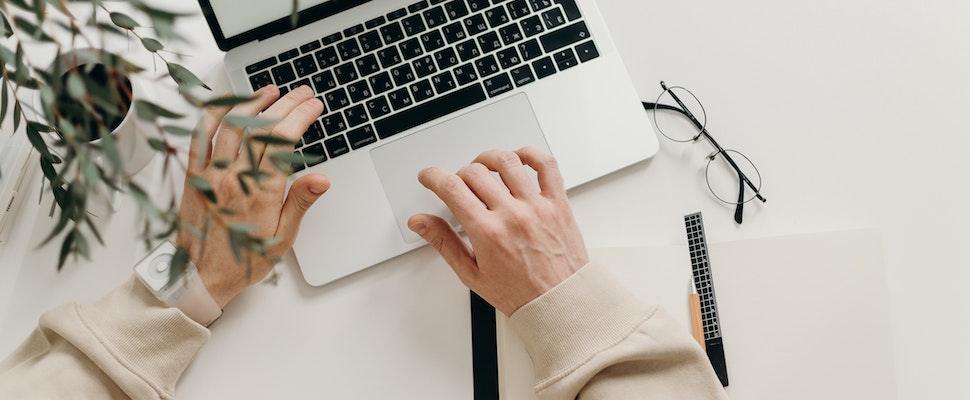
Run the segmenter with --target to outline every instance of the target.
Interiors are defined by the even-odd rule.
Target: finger
[[[408,221],[408,227],[420,236],[432,246],[452,268],[462,282],[467,286],[475,280],[478,269],[472,249],[463,241],[449,223],[439,217],[426,214],[417,214],[410,217]]]
[[[216,160],[221,160],[234,161],[238,156],[243,134],[243,128],[238,127],[227,124],[223,124],[216,136],[215,143],[212,154],[212,158]],[[254,100],[237,106],[232,108],[227,115],[252,117],[263,111],[279,98],[279,90],[275,86],[271,85],[257,90],[254,94]]]
[[[438,196],[452,212],[461,224],[465,225],[469,222],[478,217],[487,210],[485,206],[477,196],[469,189],[464,180],[456,175],[436,167],[421,170],[418,175],[419,182]]]
[[[312,90],[307,86],[300,86],[287,94],[271,105],[263,113],[261,117],[269,120],[276,121],[272,126],[257,128],[250,131],[254,135],[263,135],[272,134],[276,131],[276,126],[286,120],[287,116],[303,103],[314,96]],[[267,144],[257,141],[252,141],[250,145],[252,153],[252,161],[258,164],[262,158]],[[237,160],[241,167],[247,168],[251,166],[249,156]]]
[[[537,173],[538,181],[541,195],[549,198],[562,199],[566,199],[565,189],[562,176],[557,161],[553,156],[534,147],[525,147],[516,151],[523,163],[534,169]]]
[[[499,180],[495,178],[489,169],[482,164],[475,162],[459,170],[457,175],[463,179],[467,186],[490,210],[494,210],[503,203],[512,199],[510,192]]]
[[[309,209],[330,187],[330,180],[322,174],[308,174],[294,181],[288,192],[281,211],[276,237],[281,238],[282,242],[274,246],[273,253],[281,254],[291,247],[299,231],[300,225],[304,216]]]
[[[492,150],[482,153],[474,161],[484,165],[490,170],[498,172],[512,196],[519,198],[539,193],[533,180],[528,174],[525,169],[522,161],[516,153],[509,151]]]
[[[324,107],[322,102],[315,98],[311,97],[300,104],[285,118],[274,126],[273,131],[273,135],[281,137],[295,143],[299,141],[302,136],[324,111]],[[272,154],[293,152],[294,145],[285,145],[279,144],[267,146],[265,150],[259,165],[260,169],[271,173],[275,173],[279,171],[275,166],[272,160]]]
[[[212,141],[217,131],[222,119],[229,111],[231,107],[210,107],[206,109],[195,128],[191,142],[189,151],[188,170],[189,174],[199,174],[204,168],[208,166],[211,159],[212,145]]]

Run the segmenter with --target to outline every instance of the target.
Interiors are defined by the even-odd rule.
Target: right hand
[[[438,168],[428,168],[421,171],[418,178],[423,185],[434,192],[450,209],[464,229],[472,246],[467,245],[445,219],[427,214],[416,214],[409,219],[408,226],[433,246],[454,270],[464,284],[509,317],[521,307],[553,288],[588,263],[589,259],[583,239],[571,211],[556,160],[550,155],[530,147],[514,151],[489,151],[481,154],[472,163],[453,174]],[[525,169],[526,164],[538,173],[538,190]],[[490,171],[497,172],[503,181],[498,181]]]

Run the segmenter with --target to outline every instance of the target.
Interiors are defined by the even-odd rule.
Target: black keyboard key
[[[438,97],[406,111],[397,113],[375,122],[374,126],[380,138],[384,139],[397,134],[483,101],[487,98],[481,85],[476,84]]]
[[[347,61],[360,55],[361,51],[359,44],[355,38],[352,38],[343,42],[342,42],[337,45],[337,50],[340,56],[343,61]]]
[[[477,80],[478,76],[474,66],[470,63],[457,67],[453,70],[457,81],[460,87]]]
[[[527,0],[516,0],[507,4],[507,8],[512,19],[519,19],[525,17],[531,13]]]
[[[562,71],[577,65],[578,61],[572,49],[567,48],[559,51],[554,54],[553,57],[557,65],[559,70]]]
[[[507,73],[504,73],[484,80],[483,82],[485,90],[489,97],[494,97],[507,92],[514,88],[513,84]]]
[[[442,3],[447,0],[430,0],[430,4],[432,5],[436,5]]]
[[[280,98],[284,97],[285,95],[289,93],[290,89],[286,86],[280,86],[278,88],[280,92]]]
[[[390,90],[394,88],[394,85],[390,76],[387,72],[382,72],[369,78],[368,80],[372,89],[375,94],[380,94]]]
[[[413,38],[408,40],[407,40],[400,43],[399,46],[401,53],[405,60],[409,60],[419,56],[423,54],[424,52],[420,44],[420,40],[417,38]]]
[[[324,102],[326,103],[328,111],[335,111],[343,108],[350,105],[350,101],[345,89],[340,88],[324,94]]]
[[[297,59],[293,61],[293,65],[296,73],[299,77],[304,77],[314,73],[318,71],[317,65],[314,59],[313,55],[308,55]]]
[[[476,58],[482,54],[477,47],[476,40],[470,38],[470,40],[457,44],[455,48],[458,54],[462,61],[467,61]]]
[[[249,77],[249,80],[251,84],[252,90],[255,91],[261,88],[269,85],[274,83],[271,75],[269,71],[263,71]]]
[[[477,38],[477,41],[483,54],[489,53],[502,47],[502,44],[497,33],[493,31],[494,32],[489,32],[482,35]]]
[[[528,65],[524,65],[513,69],[510,72],[512,81],[519,87],[524,86],[535,81],[536,79]]]
[[[291,49],[287,51],[282,53],[278,56],[280,62],[284,62],[297,57],[300,55],[300,51],[297,49]]]
[[[358,79],[358,75],[354,66],[354,62],[349,62],[334,68],[334,72],[339,84],[345,84]]]
[[[592,41],[589,41],[584,43],[577,46],[576,47],[577,56],[581,62],[586,62],[599,57],[598,51],[595,45]]]
[[[540,40],[543,48],[546,52],[550,53],[559,49],[581,41],[590,39],[591,35],[585,23],[581,21],[572,25],[563,28],[540,36]]]
[[[364,24],[367,29],[372,29],[382,25],[386,23],[386,20],[384,16],[380,16],[367,21]]]
[[[575,0],[553,0],[561,6],[565,14],[569,21],[572,21],[582,17],[580,10]]]
[[[376,142],[377,138],[372,125],[367,125],[353,130],[347,133],[347,138],[352,149],[356,150]]]
[[[544,54],[543,53],[537,40],[533,39],[526,42],[522,43],[517,46],[520,54],[525,61],[529,61]]]
[[[426,79],[415,83],[410,86],[411,93],[415,102],[418,103],[433,97],[435,93],[429,80]]]
[[[503,43],[507,46],[522,40],[524,37],[522,32],[517,24],[513,24],[499,29],[499,35],[502,39]]]
[[[423,78],[436,72],[438,72],[432,56],[425,56],[415,60],[412,64],[415,72],[418,78]]]
[[[323,139],[325,135],[322,125],[319,121],[314,121],[307,130],[302,137],[303,142],[305,145],[309,145]]]
[[[346,139],[344,135],[340,135],[326,140],[324,143],[328,154],[331,159],[347,154],[350,150],[349,146]]]
[[[261,70],[274,66],[278,62],[275,56],[268,58],[250,65],[246,67],[246,74],[252,74]]]
[[[543,32],[544,28],[541,20],[539,16],[537,15],[525,19],[520,22],[520,24],[526,37],[531,37]]]
[[[425,25],[423,20],[419,14],[415,14],[405,18],[401,20],[401,24],[407,36],[412,36],[423,32],[427,29]]]
[[[459,63],[458,57],[453,48],[449,47],[434,54],[434,58],[437,63],[439,69],[444,70],[453,67]]]
[[[458,41],[465,39],[467,36],[463,27],[460,22],[456,22],[451,24],[447,25],[441,28],[441,31],[448,44],[452,44]]]
[[[274,81],[277,86],[282,86],[296,79],[296,75],[293,69],[292,65],[288,64],[283,64],[273,68],[272,73]]]
[[[475,12],[482,11],[490,6],[489,0],[468,0],[468,5],[471,12]]]
[[[368,54],[354,61],[360,76],[365,77],[378,72],[381,70],[377,57],[373,54]]]
[[[305,79],[297,81],[290,85],[290,90],[294,90],[299,87],[302,86],[311,86],[310,80],[308,79]]]
[[[533,69],[534,69],[538,79],[541,79],[547,77],[556,73],[555,65],[551,57],[547,56],[537,60],[532,63]]]
[[[559,8],[554,8],[541,14],[546,27],[546,28],[551,29],[555,28],[562,25],[566,23],[566,20]]]
[[[313,76],[311,80],[316,93],[323,93],[336,87],[337,83],[335,78],[333,74],[330,70],[326,70]]]
[[[408,11],[412,13],[414,13],[425,9],[429,7],[429,4],[427,0],[422,0],[420,1],[412,4],[407,7]]]
[[[552,6],[552,4],[550,0],[529,0],[532,7],[533,11],[539,11]]]
[[[445,41],[440,32],[436,30],[425,33],[420,36],[421,43],[422,43],[426,52],[432,52],[441,48],[445,46]]]
[[[403,60],[397,47],[389,47],[380,50],[376,53],[379,60],[381,64],[382,68],[387,69],[402,62]]]
[[[290,168],[291,166],[291,173],[294,173],[299,172],[305,169],[306,168],[306,164],[304,162],[300,161],[299,162],[295,162],[291,163]],[[297,150],[293,153],[298,156],[303,157],[303,153],[298,150]]]
[[[319,164],[327,160],[326,153],[324,149],[323,143],[316,143],[312,145],[303,149],[302,150],[304,157],[310,158],[307,162],[307,167],[311,167]]]
[[[372,51],[376,50],[383,46],[383,42],[381,40],[381,36],[379,32],[375,30],[363,34],[358,37],[361,49],[364,53],[368,53]]]
[[[437,93],[441,94],[457,88],[457,84],[451,72],[449,71],[445,71],[431,78],[431,81]]]
[[[497,28],[506,24],[511,21],[504,7],[500,6],[490,9],[485,12],[485,16],[489,23],[492,28]]]
[[[305,54],[309,53],[313,51],[321,48],[322,46],[319,40],[315,40],[313,41],[305,44],[301,46],[300,47],[300,51]]]
[[[463,20],[463,23],[469,36],[474,36],[489,29],[488,26],[484,18],[481,14],[477,14]]]
[[[444,5],[446,13],[451,20],[456,20],[465,17],[469,13],[467,8],[463,0],[454,0],[449,2]]]
[[[343,30],[343,33],[345,37],[351,37],[363,32],[365,29],[363,25],[364,24],[357,24],[357,25],[347,28]]]
[[[335,48],[331,46],[316,52],[315,55],[319,68],[324,69],[329,68],[336,65],[340,61]]]
[[[385,97],[381,96],[368,101],[365,104],[370,115],[372,119],[377,119],[386,115],[390,113],[391,111],[390,105]]]
[[[388,21],[392,21],[403,17],[408,13],[406,8],[402,8],[391,12],[386,15]]]
[[[391,92],[387,95],[389,101],[391,105],[396,111],[409,106],[413,104],[413,101],[410,96],[408,88],[405,87]]]
[[[396,86],[403,86],[415,80],[416,77],[410,65],[408,64],[404,64],[399,66],[392,68],[390,72]]]
[[[342,113],[337,113],[328,115],[321,118],[321,123],[324,129],[328,136],[332,136],[347,129],[347,126]]]
[[[423,12],[423,15],[426,21],[428,29],[432,29],[441,26],[448,22],[448,18],[443,7],[439,6]]]
[[[366,112],[366,110],[363,104],[359,104],[344,110],[346,121],[351,128],[355,127],[367,122],[369,118]]]
[[[512,67],[522,62],[522,61],[515,47],[511,47],[502,50],[495,54],[502,68],[503,69],[507,69]]]
[[[476,69],[480,77],[486,77],[501,71],[497,61],[493,55],[488,55],[475,61]]]
[[[400,25],[397,21],[390,24],[382,27],[379,30],[384,41],[384,43],[389,44],[399,41],[405,38],[405,35]]]
[[[321,41],[324,46],[335,43],[343,39],[343,37],[341,33],[338,32],[333,34],[326,36],[321,39]]]
[[[350,97],[352,103],[357,103],[367,99],[372,96],[372,92],[366,80],[362,80],[348,85],[346,89]]]

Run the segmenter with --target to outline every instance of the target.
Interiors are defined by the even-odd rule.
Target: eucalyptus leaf
[[[253,128],[266,127],[275,124],[276,120],[259,117],[240,116],[234,115],[230,115],[223,118],[223,122],[239,128]]]
[[[134,105],[136,113],[139,119],[147,121],[154,121],[159,117],[175,119],[184,117],[182,115],[151,102],[144,100],[136,100]]]
[[[200,86],[211,91],[211,88],[207,85],[193,73],[186,68],[178,64],[168,62],[167,65],[168,71],[170,75],[176,82],[179,86],[181,90],[186,90],[193,87]]]
[[[269,145],[293,145],[297,142],[280,136],[274,135],[253,135],[248,138],[254,141],[263,143]]]
[[[247,103],[255,99],[255,97],[235,96],[225,96],[206,101],[202,105],[205,107],[228,106],[233,106],[241,104]]]
[[[126,14],[119,12],[110,12],[109,15],[112,23],[119,27],[129,30],[131,30],[140,25],[132,18]]]
[[[192,130],[177,126],[171,125],[165,125],[161,127],[163,132],[169,133],[178,136],[191,136],[196,133]]]
[[[73,234],[69,234],[63,240],[58,259],[57,270],[61,271],[66,261],[67,257],[72,251],[74,247],[74,243],[75,237]]]
[[[212,187],[209,182],[205,179],[197,176],[193,176],[188,179],[191,186],[192,186],[205,196],[208,201],[214,204],[218,203],[216,195]]]
[[[140,40],[145,49],[153,53],[157,52],[164,49],[164,45],[158,40],[151,38],[145,37]]]

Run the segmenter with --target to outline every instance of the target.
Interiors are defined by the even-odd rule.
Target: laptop
[[[327,174],[333,186],[307,213],[293,248],[305,280],[312,285],[323,285],[425,245],[424,241],[407,228],[406,221],[414,213],[431,213],[455,221],[443,203],[416,180],[421,168],[436,166],[455,171],[485,150],[534,146],[556,156],[568,189],[651,157],[659,145],[594,0],[302,0],[295,3],[299,10],[295,26],[291,17],[295,2],[255,0],[198,0],[217,43],[225,53],[225,66],[232,89],[243,94],[273,83],[285,92],[301,85],[311,86],[325,105],[326,110],[305,134],[294,151],[323,160],[312,165],[296,165],[294,177],[313,172]]]

